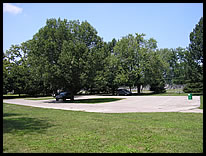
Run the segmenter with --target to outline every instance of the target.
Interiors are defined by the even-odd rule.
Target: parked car
[[[117,95],[127,95],[125,96],[129,95],[133,95],[131,94],[133,93],[125,89],[118,89],[117,91]]]
[[[59,99],[63,99],[63,101],[66,101],[66,99],[71,99],[71,94],[68,92],[61,92],[57,95],[56,96],[56,101],[59,101]]]

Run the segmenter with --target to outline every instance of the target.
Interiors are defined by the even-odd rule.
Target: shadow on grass
[[[37,119],[35,118],[22,117],[16,118],[16,117],[14,118],[9,118],[3,119],[3,133],[16,133],[24,135],[24,134],[31,133],[42,133],[46,131],[46,130],[55,125],[50,124],[48,121],[44,120]],[[17,114],[8,113],[5,113],[4,117],[13,116]]]
[[[112,102],[124,99],[125,98],[95,98],[91,99],[78,99],[73,101],[69,100],[63,101],[52,101],[48,103],[81,103],[90,104],[101,103]]]
[[[3,117],[18,116],[21,114],[13,113],[3,113]]]

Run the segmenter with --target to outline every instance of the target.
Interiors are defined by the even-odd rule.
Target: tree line
[[[70,91],[73,96],[83,89],[91,92],[95,90],[102,92],[114,93],[119,86],[137,87],[137,93],[142,92],[139,87],[149,85],[151,90],[157,93],[165,92],[165,84],[186,84],[184,92],[202,92],[203,88],[203,19],[202,17],[190,34],[190,44],[186,49],[181,47],[168,49],[169,48],[157,49],[157,41],[153,38],[145,39],[145,34],[134,33],[136,35],[130,34],[123,37],[118,41],[114,38],[111,42],[104,42],[102,38],[98,36],[95,28],[90,25],[87,21],[79,22],[79,20],[53,19],[47,19],[46,24],[34,35],[32,39],[24,42],[19,45],[11,45],[10,49],[3,53],[3,93],[13,91],[18,94],[27,94],[31,95],[40,94],[49,94],[55,92],[59,89]]]

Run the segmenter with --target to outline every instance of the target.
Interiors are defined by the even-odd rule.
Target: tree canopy
[[[203,16],[196,25],[192,32],[190,34],[190,40],[189,49],[187,55],[186,60],[188,64],[188,70],[187,74],[188,74],[187,80],[187,84],[185,88],[184,89],[185,92],[203,92]]]
[[[9,50],[3,53],[3,89],[4,93],[12,91],[19,94],[48,94],[56,92],[58,89],[70,91],[73,96],[82,89],[92,92],[96,90],[99,92],[109,92],[114,94],[116,89],[120,86],[136,87],[139,94],[141,86],[149,85],[151,90],[158,93],[165,91],[165,84],[187,84],[185,91],[190,91],[191,86],[197,85],[200,88],[196,91],[201,91],[203,76],[203,17],[190,34],[190,42],[189,47],[185,49],[180,47],[173,49],[157,49],[157,41],[153,38],[145,39],[146,34],[128,34],[117,41],[114,37],[111,42],[104,42],[95,28],[86,21],[80,22],[79,20],[53,19],[47,19],[46,24],[34,35],[32,39],[24,42],[20,45],[12,45]]]

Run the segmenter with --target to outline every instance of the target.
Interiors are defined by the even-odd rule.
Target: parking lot
[[[112,102],[93,104],[79,103],[66,103],[59,101],[58,102],[52,99],[53,100],[37,100],[15,99],[4,99],[3,102],[8,103],[28,106],[45,108],[60,109],[66,110],[81,111],[91,112],[112,113],[117,113],[140,112],[188,112],[201,113],[204,111],[201,109],[197,109],[200,105],[200,97],[198,96],[193,96],[193,100],[188,100],[188,96],[96,96],[93,95],[89,96],[81,96],[75,97],[75,100],[80,99],[103,98],[125,98],[123,99],[118,101]]]

